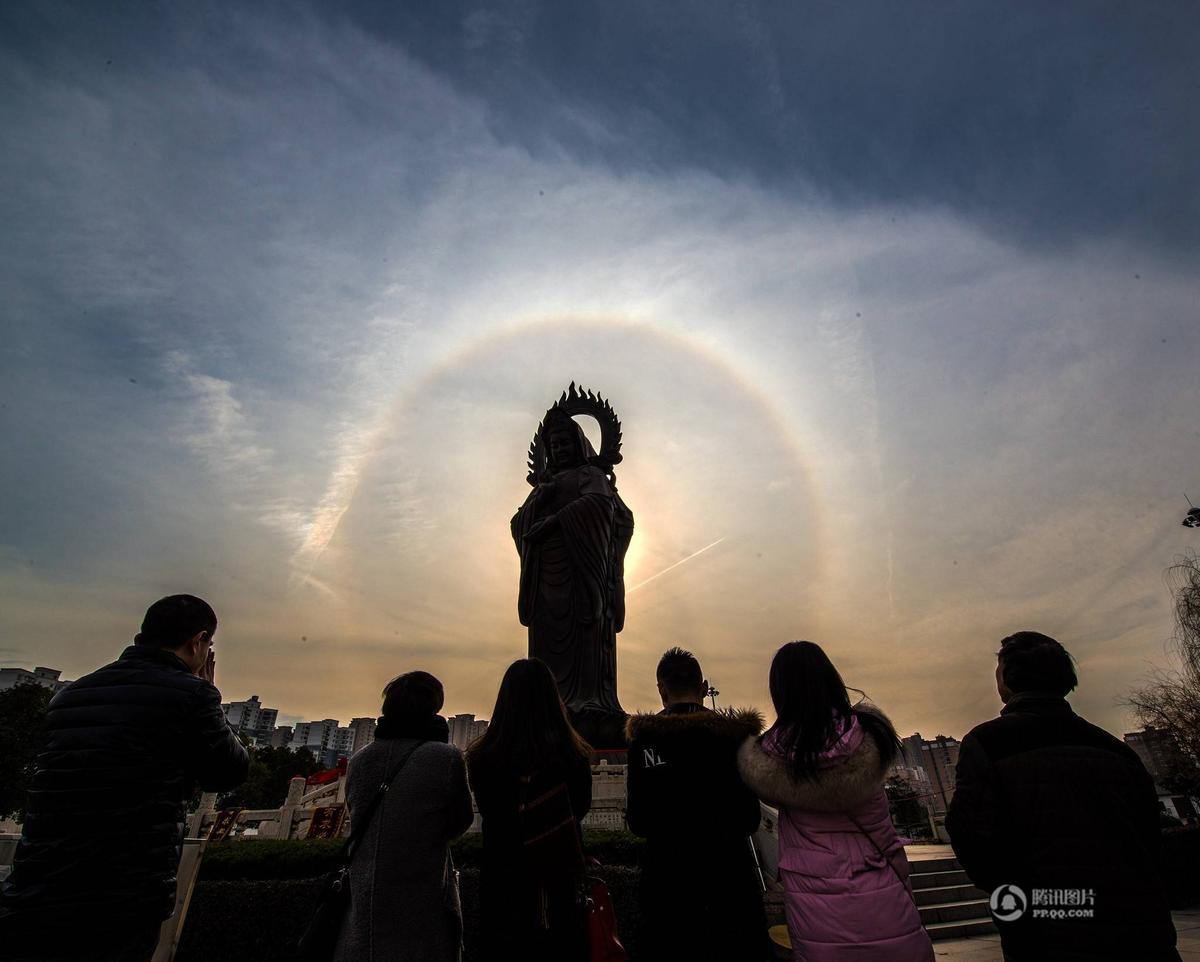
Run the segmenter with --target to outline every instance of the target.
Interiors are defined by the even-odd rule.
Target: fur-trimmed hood
[[[821,769],[814,778],[796,779],[789,769],[786,760],[765,750],[756,736],[744,740],[738,751],[738,770],[745,784],[765,802],[779,808],[796,808],[822,812],[843,812],[853,810],[876,795],[882,789],[886,774],[876,742],[867,734],[852,755]]]
[[[635,740],[660,740],[701,732],[729,740],[736,744],[749,737],[756,737],[764,729],[765,719],[761,713],[751,708],[723,709],[713,711],[699,706],[698,710],[682,712],[640,713],[629,716],[626,725],[626,738],[631,743]]]

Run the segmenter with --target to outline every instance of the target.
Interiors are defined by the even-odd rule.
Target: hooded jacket
[[[750,837],[759,827],[761,812],[759,802],[738,777],[736,755],[739,744],[762,730],[763,717],[754,710],[711,711],[698,704],[678,704],[658,714],[634,714],[628,721],[627,820],[630,830],[648,840],[642,863],[640,957],[698,960],[759,959],[766,951],[766,926],[761,886]]]
[[[738,752],[739,771],[748,786],[763,800],[779,809],[780,852],[779,867],[794,958],[806,962],[835,962],[848,958],[886,962],[933,962],[933,951],[909,890],[907,858],[893,827],[883,787],[886,775],[878,746],[854,716],[837,739],[820,757],[815,776],[798,780],[792,774],[785,747],[770,735],[745,740]]]

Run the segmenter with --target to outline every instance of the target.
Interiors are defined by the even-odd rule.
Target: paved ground
[[[934,942],[935,955],[937,959],[947,959],[956,962],[1002,962],[1003,958],[998,934],[973,938]],[[1178,934],[1178,945],[1183,962],[1200,962],[1200,907],[1173,912],[1173,916]]]

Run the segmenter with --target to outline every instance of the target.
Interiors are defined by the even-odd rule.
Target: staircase
[[[987,894],[972,885],[954,857],[950,854],[922,855],[917,848],[910,848],[908,852],[910,860],[910,877],[917,906],[924,925],[932,940],[968,937],[996,932],[990,913]]]

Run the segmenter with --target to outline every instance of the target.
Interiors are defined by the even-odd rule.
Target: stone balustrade
[[[335,781],[317,786],[306,792],[306,780],[297,776],[290,781],[287,795],[282,806],[276,809],[243,809],[238,812],[226,837],[239,839],[268,838],[305,838],[314,813],[317,809],[345,803],[346,780],[344,776]],[[188,816],[187,835],[192,838],[207,838],[220,813],[215,809],[216,795],[212,793],[203,793],[198,809]]]
[[[243,809],[236,814],[226,838],[252,840],[258,838],[306,838],[315,809],[345,803],[347,779],[343,776],[336,781],[317,786],[306,792],[305,778],[292,778],[284,804],[279,809]],[[620,830],[625,828],[626,770],[625,764],[611,764],[606,759],[593,767],[593,793],[591,810],[582,822],[585,828]],[[188,838],[206,838],[219,817],[214,793],[205,793],[197,810],[188,816],[187,832]],[[481,831],[481,819],[476,808],[476,815],[469,832]],[[348,819],[342,822],[342,835],[348,831]]]

